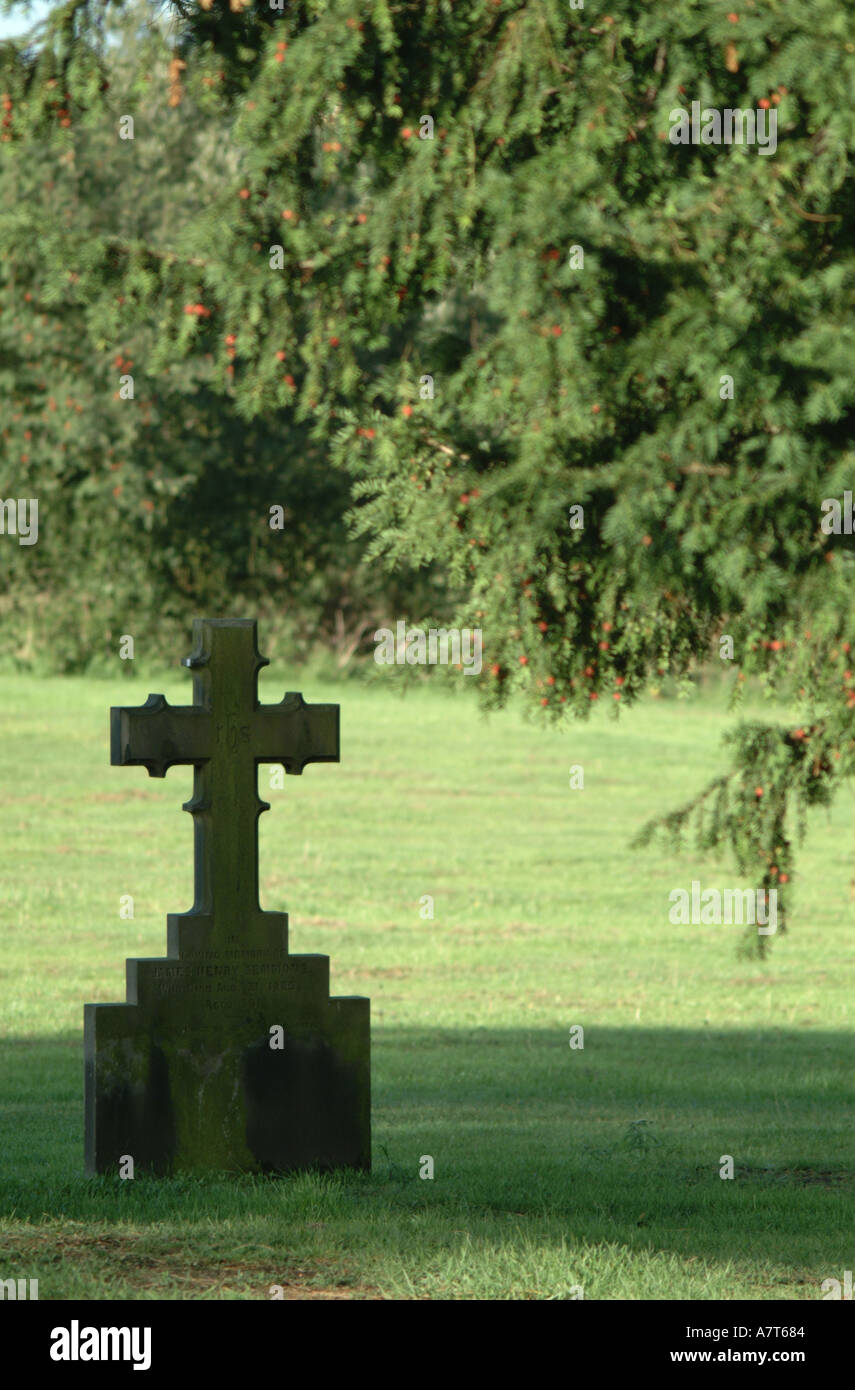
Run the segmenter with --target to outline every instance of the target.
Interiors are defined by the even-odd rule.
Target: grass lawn
[[[719,735],[734,719],[715,690],[684,701],[652,700],[614,722],[603,715],[558,732],[527,724],[515,710],[486,720],[471,701],[434,689],[292,680],[281,670],[260,677],[261,699],[278,701],[285,687],[342,704],[342,765],[316,765],[272,791],[262,767],[258,787],[273,809],[261,819],[262,906],[291,912],[291,950],[330,954],[332,993],[372,996],[374,1172],[334,1178],[85,1179],[83,1167],[83,1002],[124,1000],[124,957],[164,954],[167,914],[192,904],[192,823],[179,809],[190,793],[192,770],[178,767],[156,782],[141,768],[110,768],[107,709],[162,690],[172,702],[188,701],[190,680],[177,669],[158,681],[0,677],[3,878],[0,978],[0,1277],[39,1278],[39,1298],[267,1299],[278,1284],[286,1298],[568,1298],[581,1285],[586,1299],[820,1299],[820,1281],[854,1267],[855,905],[850,900],[853,835],[851,800],[815,815],[800,861],[790,929],[762,963],[737,957],[738,927],[671,925],[668,892],[675,887],[743,887],[730,862],[665,848],[630,852],[627,842],[647,816],[675,805],[716,769]],[[569,789],[569,765],[584,766],[585,790]],[[584,1051],[569,1047],[569,1028],[584,1025]],[[719,1178],[721,1155],[734,1157],[734,1181]],[[118,916],[123,894],[134,896],[134,920]],[[434,1180],[418,1177],[422,1155],[434,1158]],[[434,920],[419,916],[424,894],[434,897]]]

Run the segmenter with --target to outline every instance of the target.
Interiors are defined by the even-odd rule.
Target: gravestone
[[[258,653],[255,620],[195,620],[193,653],[181,663],[193,671],[193,705],[170,706],[162,695],[150,695],[144,706],[111,709],[111,764],[145,766],[150,776],[162,777],[173,764],[194,765],[193,797],[183,807],[193,815],[195,848],[195,902],[190,912],[169,915],[167,957],[126,960],[127,1003],[85,1005],[85,1160],[88,1173],[118,1173],[132,1157],[135,1171],[162,1174],[199,1171],[282,1172],[302,1168],[370,1168],[369,999],[360,997],[329,998],[329,957],[288,953],[288,914],[259,909],[257,817],[270,807],[257,796],[257,764],[280,763],[287,773],[300,774],[307,763],[339,761],[339,706],[306,704],[300,694],[287,694],[279,705],[259,705],[256,673],[268,662]]]

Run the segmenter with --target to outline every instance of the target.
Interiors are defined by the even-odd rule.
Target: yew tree
[[[361,557],[361,542],[347,535],[348,481],[287,403],[249,419],[236,413],[231,390],[223,390],[210,335],[195,333],[186,349],[153,365],[153,347],[161,325],[158,267],[183,256],[200,265],[205,259],[179,247],[189,215],[231,194],[241,163],[228,110],[203,119],[178,80],[172,28],[145,0],[98,13],[104,37],[64,10],[55,14],[45,35],[7,49],[8,72],[20,75],[37,62],[52,119],[27,125],[27,107],[3,85],[0,126],[0,498],[38,498],[38,541],[20,550],[13,537],[0,545],[0,661],[4,667],[39,665],[53,672],[114,668],[120,635],[134,635],[137,660],[167,662],[197,611],[222,611],[240,601],[263,621],[271,651],[283,645],[290,660],[321,652],[339,664],[392,610],[444,597],[436,576],[408,571],[391,579]],[[111,100],[116,119],[79,120],[70,98],[85,70]],[[112,301],[91,294],[87,257],[100,261],[105,250],[128,270]],[[270,507],[278,508],[285,530],[271,529]],[[125,313],[140,297],[147,312]]]
[[[790,882],[793,839],[808,804],[826,800],[853,770],[855,682],[850,663],[853,538],[833,532],[822,504],[852,488],[855,363],[852,151],[855,146],[855,47],[847,14],[835,0],[691,5],[554,0],[272,0],[185,0],[151,9],[171,43],[170,102],[227,128],[241,159],[230,186],[188,211],[166,240],[130,241],[108,226],[86,237],[19,207],[0,215],[0,241],[13,247],[19,285],[38,278],[42,293],[78,305],[88,333],[111,343],[145,328],[151,377],[204,348],[213,353],[212,383],[249,423],[287,407],[353,486],[352,526],[378,563],[439,565],[461,596],[458,622],[484,630],[483,699],[497,706],[517,692],[549,721],[632,703],[654,675],[684,676],[698,660],[724,658],[737,685],[757,675],[799,718],[738,727],[730,766],[667,826],[696,817],[702,844],[731,843],[744,872],[762,872],[766,888]],[[89,129],[117,129],[122,111],[104,82],[99,4],[70,0],[37,46],[0,49],[4,113],[0,156],[11,159],[36,137],[61,161]],[[777,121],[777,146],[671,143],[672,113],[698,100],[704,108],[764,110]],[[135,157],[159,138],[157,128],[137,131]]]

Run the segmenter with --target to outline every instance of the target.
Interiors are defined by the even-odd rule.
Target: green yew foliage
[[[171,285],[180,284],[185,257],[196,274],[197,246],[184,240],[186,218],[232,190],[241,163],[226,118],[202,117],[186,94],[171,107],[169,66],[174,50],[158,27],[146,28],[152,7],[135,5],[123,12],[97,62],[113,106],[87,123],[51,77],[44,84],[57,103],[52,128],[24,134],[31,111],[10,95],[6,142],[0,144],[0,497],[39,498],[39,540],[29,549],[4,536],[0,545],[0,614],[3,664],[39,664],[62,672],[114,665],[120,635],[132,632],[140,659],[171,661],[186,640],[189,617],[199,611],[250,611],[263,620],[269,648],[299,658],[321,647],[343,661],[362,638],[408,600],[445,602],[441,583],[409,571],[391,582],[364,562],[343,520],[349,499],[347,475],[327,465],[326,452],[287,406],[249,419],[236,414],[229,372],[236,338],[200,312],[181,313],[182,352],[171,355],[159,345],[159,330],[172,312]],[[270,530],[270,505],[285,508],[285,530]],[[134,140],[119,139],[120,118],[134,116]],[[34,66],[55,73],[49,40]],[[134,398],[122,398],[119,388],[133,376]],[[225,351],[225,371],[214,361],[214,346]]]
[[[855,361],[852,153],[855,143],[855,46],[848,12],[834,0],[692,5],[628,0],[617,13],[595,0],[497,0],[296,0],[278,9],[168,4],[183,96],[204,121],[225,125],[240,159],[233,178],[180,220],[168,248],[130,243],[109,230],[45,224],[26,206],[0,216],[0,247],[15,246],[19,285],[40,274],[19,246],[37,232],[45,265],[64,265],[89,336],[117,340],[116,295],[122,295],[122,340],[143,333],[152,374],[210,350],[212,384],[248,423],[287,408],[353,485],[352,527],[376,562],[437,567],[462,594],[458,622],[483,628],[489,676],[480,683],[489,706],[519,691],[546,720],[632,702],[653,673],[683,674],[730,636],[740,680],[758,675],[780,699],[803,702],[802,736],[783,726],[743,727],[733,743],[733,771],[666,822],[672,831],[696,814],[705,845],[729,840],[746,870],[762,860],[767,885],[792,877],[791,842],[804,807],[827,798],[852,767],[851,618],[853,539],[823,532],[821,503],[852,486]],[[95,4],[71,3],[40,56],[0,49],[0,83],[14,101],[5,150],[40,138],[57,159],[118,113],[103,79]],[[700,105],[776,112],[778,148],[670,143],[671,110]],[[58,128],[47,75],[71,92],[72,128]],[[238,325],[234,356],[223,344]]]

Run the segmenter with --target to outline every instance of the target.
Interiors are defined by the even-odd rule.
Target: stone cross
[[[257,817],[269,807],[257,795],[257,765],[280,762],[288,773],[300,774],[307,762],[339,761],[339,706],[306,704],[300,694],[287,694],[279,705],[258,705],[257,673],[268,662],[257,652],[255,620],[195,620],[193,653],[182,662],[194,673],[193,705],[170,706],[162,695],[151,695],[143,706],[111,710],[111,763],[146,766],[150,776],[162,777],[175,763],[194,766],[194,794],[184,808],[194,816],[195,900],[190,912],[168,915],[168,954],[164,959],[127,960],[127,1003],[85,1005],[87,1171],[118,1173],[130,1158],[134,1171],[280,1171],[308,1167],[370,1167],[369,1000],[328,997],[329,958],[288,954],[286,913],[262,912],[258,900]]]
[[[259,815],[270,807],[257,796],[257,764],[281,763],[287,773],[300,774],[309,762],[339,762],[339,706],[306,704],[301,694],[287,693],[279,705],[258,705],[256,689],[258,671],[269,663],[257,650],[254,620],[209,620],[194,626],[195,650],[180,663],[194,671],[193,705],[169,706],[162,694],[150,695],[144,706],[111,709],[111,764],[145,766],[150,776],[164,777],[169,767],[179,764],[194,765],[194,796],[183,807],[193,815],[195,830],[195,900],[191,915],[210,920],[209,944],[239,940],[237,925],[259,915],[257,822]]]

